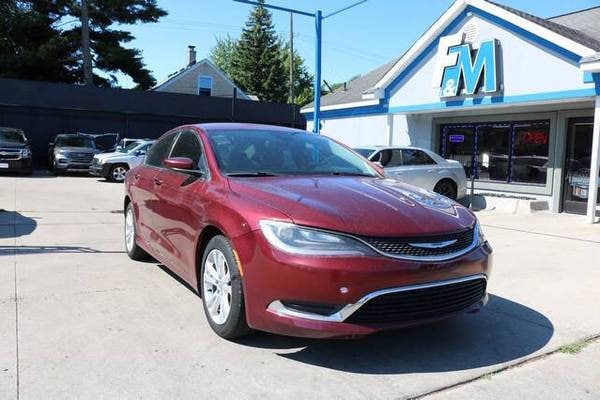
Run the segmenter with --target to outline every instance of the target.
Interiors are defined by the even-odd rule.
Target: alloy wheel
[[[232,297],[232,290],[230,269],[225,256],[219,249],[212,249],[206,258],[203,274],[203,299],[206,305],[210,319],[217,325],[223,325],[227,320],[231,309]]]
[[[112,173],[112,177],[116,182],[120,182],[124,181],[127,170],[125,167],[121,166],[117,166],[113,168]]]
[[[134,221],[133,208],[129,207],[126,214],[125,221],[125,242],[128,252],[131,252],[135,244],[135,230]]]

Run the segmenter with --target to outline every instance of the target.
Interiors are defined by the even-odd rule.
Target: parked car
[[[28,174],[32,174],[32,154],[29,142],[22,130],[14,128],[0,127],[0,172],[16,172]]]
[[[57,175],[69,171],[88,171],[94,155],[100,152],[97,148],[92,138],[88,135],[74,134],[60,134],[55,137],[54,142],[50,143],[48,164],[52,171]]]
[[[140,139],[124,138],[120,140],[116,146],[115,152],[121,152],[128,147],[133,143],[138,143],[144,140],[150,140],[148,139]]]
[[[96,134],[78,133],[78,135],[83,136],[91,138],[96,148],[99,152],[104,153],[112,152],[116,151],[119,140],[120,134],[116,133]]]
[[[280,334],[318,338],[362,336],[378,331],[437,320],[482,307],[487,302],[486,285],[492,262],[491,251],[474,213],[443,196],[384,177],[368,162],[350,149],[329,138],[289,128],[242,124],[203,124],[177,128],[163,135],[148,151],[144,163],[128,172],[125,183],[125,245],[128,256],[137,261],[150,254],[201,293],[208,323],[218,335],[230,339],[249,333],[251,328]]]
[[[148,149],[153,143],[153,141],[136,141],[131,143],[120,151],[109,153],[103,153],[95,155],[90,167],[90,174],[97,176],[101,176],[108,180],[115,182],[124,182],[126,172],[130,169],[135,167],[143,162],[146,153]]]
[[[464,197],[467,191],[467,180],[465,172],[461,164],[453,160],[448,160],[429,150],[413,147],[398,147],[375,146],[355,148],[354,150],[371,161],[378,163],[384,168],[386,176],[441,194],[454,200]]]

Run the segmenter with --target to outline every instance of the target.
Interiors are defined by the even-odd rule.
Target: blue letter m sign
[[[496,45],[495,40],[481,42],[479,48],[475,54],[475,60],[472,60],[471,44],[463,44],[449,48],[448,53],[450,54],[457,53],[457,60],[456,64],[445,67],[442,80],[441,91],[441,97],[449,97],[458,96],[462,93],[460,91],[464,86],[464,94],[471,95],[475,94],[481,81],[482,93],[489,93],[497,91],[496,54]]]

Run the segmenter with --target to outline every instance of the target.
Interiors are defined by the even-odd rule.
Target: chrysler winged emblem
[[[410,246],[418,248],[431,249],[437,249],[447,247],[457,242],[457,238],[452,240],[445,241],[441,242],[423,243],[409,243]]]

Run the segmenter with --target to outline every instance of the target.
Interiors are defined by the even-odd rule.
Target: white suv
[[[101,176],[113,182],[123,182],[127,171],[142,163],[146,153],[154,141],[142,140],[143,141],[133,142],[126,147],[119,151],[111,153],[105,153],[97,154],[93,159],[90,168],[90,174],[97,176]]]

